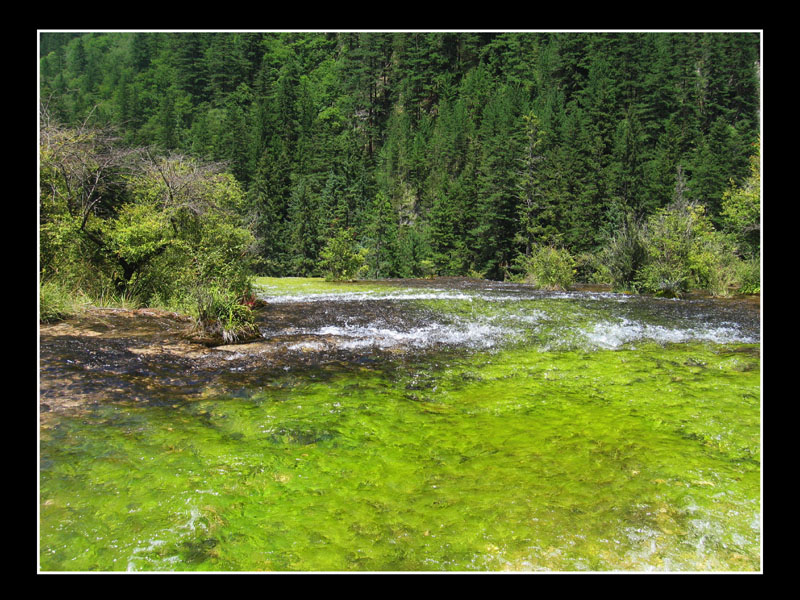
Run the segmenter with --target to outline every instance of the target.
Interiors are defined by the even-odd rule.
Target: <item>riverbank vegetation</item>
[[[57,319],[74,311],[78,297],[91,304],[111,303],[172,308],[195,316],[200,324],[230,342],[252,327],[246,300],[250,298],[249,246],[253,243],[252,233],[246,228],[241,211],[243,195],[235,179],[216,165],[204,164],[183,155],[156,155],[147,148],[131,149],[118,145],[117,140],[100,130],[62,127],[47,122],[46,115],[41,125],[40,183],[41,189],[40,217],[41,320]]]
[[[228,341],[252,333],[252,276],[313,276],[331,279],[458,276],[525,281],[554,290],[577,281],[608,283],[618,290],[676,296],[698,288],[719,295],[760,291],[759,34],[743,32],[626,33],[268,32],[44,33],[40,33],[40,318],[61,319],[81,303],[117,302],[164,307],[187,313]]]

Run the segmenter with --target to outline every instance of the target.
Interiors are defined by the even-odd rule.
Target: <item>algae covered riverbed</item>
[[[45,571],[722,571],[759,571],[761,558],[760,451],[760,336],[758,307],[743,300],[662,300],[596,292],[543,293],[522,286],[492,282],[453,281],[328,284],[317,279],[260,279],[259,292],[268,304],[259,314],[262,339],[251,344],[178,354],[162,337],[149,353],[108,325],[94,337],[56,329],[42,331],[41,397],[52,408],[43,414],[40,438],[40,568]]]

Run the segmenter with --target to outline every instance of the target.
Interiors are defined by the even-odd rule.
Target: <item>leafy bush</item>
[[[699,238],[708,232],[710,225],[704,216],[702,206],[694,204],[680,203],[659,210],[648,218],[642,238],[646,254],[645,264],[636,272],[635,279],[638,288],[646,292],[669,297],[678,297],[688,290],[693,278],[693,267],[703,269],[707,268],[707,261],[696,255],[695,250]]]
[[[740,285],[738,292],[744,294],[756,294],[760,293],[761,283],[760,274],[761,276],[761,269],[760,260],[757,258],[752,260],[739,261],[737,265],[738,269],[738,281]]]
[[[609,271],[606,265],[602,262],[601,257],[596,254],[587,252],[583,252],[575,256],[575,280],[588,283],[603,284],[608,283],[610,279]]]
[[[691,203],[675,203],[670,206],[659,210],[648,219],[642,238],[646,254],[645,263],[636,273],[634,280],[640,291],[671,297],[679,297],[690,289],[704,289],[715,295],[728,295],[737,284],[738,273],[736,249],[731,239],[722,233],[715,231],[702,205]]]
[[[465,277],[472,279],[484,279],[486,276],[486,271],[479,271],[473,266],[466,271]]]
[[[362,276],[368,268],[366,261],[368,249],[359,247],[353,238],[352,232],[348,229],[341,229],[331,238],[320,253],[321,265],[327,281],[339,281],[356,279]]]
[[[576,260],[567,249],[548,246],[534,246],[529,256],[520,256],[516,261],[523,271],[523,281],[533,284],[539,288],[551,290],[566,290],[574,281],[576,270]]]
[[[742,276],[746,271],[738,257],[738,250],[734,237],[714,229],[701,204],[676,202],[651,215],[644,224],[628,220],[623,228],[610,240],[600,254],[601,269],[596,272],[606,274],[615,289],[649,293],[661,296],[680,297],[692,288],[705,290],[716,296],[726,296],[742,285]]]
[[[227,341],[253,332],[252,315],[241,299],[250,291],[250,254],[255,240],[245,221],[246,208],[242,188],[231,174],[221,172],[222,165],[206,164],[184,156],[157,157],[148,150],[119,150],[110,138],[99,144],[97,134],[43,126],[41,153],[40,234],[42,278],[72,290],[81,291],[96,302],[123,301],[129,305],[174,308],[198,317],[206,330],[215,330]],[[63,313],[63,303],[52,284],[42,288],[42,317],[49,320]]]
[[[692,275],[691,286],[697,288],[705,290],[715,296],[727,296],[733,293],[734,289],[739,287],[740,261],[737,256],[737,249],[730,237],[720,232],[714,231],[708,231],[696,239],[688,261]]]
[[[419,264],[419,270],[422,277],[428,279],[433,279],[436,275],[436,269],[434,261],[429,259],[422,259]]]
[[[756,151],[750,158],[750,175],[743,183],[741,187],[731,181],[729,188],[725,191],[722,198],[721,213],[722,222],[726,230],[734,236],[746,257],[751,258],[759,256],[760,252],[760,230],[761,212],[760,189],[761,185],[760,168],[760,143],[755,145]]]

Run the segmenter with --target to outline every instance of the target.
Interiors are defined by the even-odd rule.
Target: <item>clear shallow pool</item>
[[[760,569],[760,365],[757,311],[728,301],[662,301],[600,293],[542,294],[523,287],[494,284],[404,287],[396,285],[338,285],[306,280],[269,280],[261,293],[270,304],[262,317],[263,342],[225,350],[225,368],[206,373],[206,384],[182,395],[180,385],[153,385],[83,405],[81,412],[60,414],[41,431],[40,563],[42,570],[429,571],[518,570],[541,571],[743,571]]]

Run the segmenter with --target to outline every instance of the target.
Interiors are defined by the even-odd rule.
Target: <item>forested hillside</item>
[[[538,248],[565,249],[574,257],[597,256],[634,223],[647,223],[679,199],[689,207],[687,219],[702,218],[702,227],[737,235],[739,257],[758,256],[758,215],[734,229],[736,212],[731,200],[752,181],[751,159],[759,154],[759,33],[502,33],[390,32],[308,33],[291,32],[171,33],[41,33],[41,99],[51,120],[65,127],[92,127],[115,132],[126,147],[224,164],[242,192],[241,205],[254,239],[256,272],[266,275],[323,275],[325,246],[333,239],[348,240],[364,251],[368,277],[471,275],[500,279],[512,277]]]

